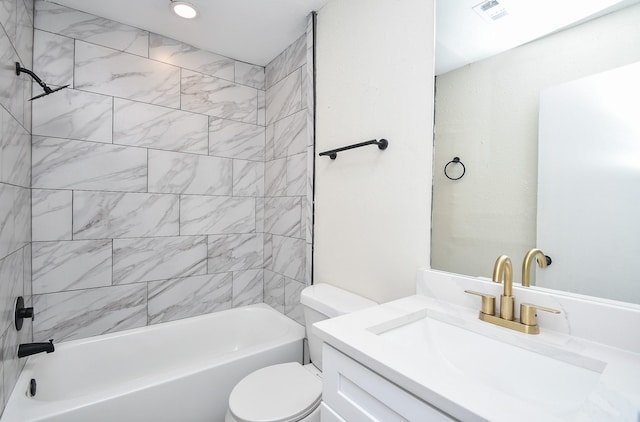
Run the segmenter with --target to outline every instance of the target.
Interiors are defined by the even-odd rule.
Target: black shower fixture
[[[25,68],[21,67],[20,63],[16,61],[16,75],[20,75],[23,72],[27,74],[33,78],[43,89],[44,93],[33,97],[28,101],[31,101],[50,94],[65,88],[69,86],[69,85],[62,86],[55,89],[52,89],[43,82],[36,74],[29,70]]]

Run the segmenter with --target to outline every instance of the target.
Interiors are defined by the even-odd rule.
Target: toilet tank
[[[377,303],[363,297],[328,284],[321,283],[307,287],[301,292],[301,297],[300,301],[303,306],[306,329],[306,334],[308,339],[310,356],[312,363],[322,371],[322,343],[320,339],[313,334],[311,327],[313,323],[346,314],[377,305]]]

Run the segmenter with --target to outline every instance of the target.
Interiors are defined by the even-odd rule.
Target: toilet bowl
[[[301,294],[301,303],[303,307],[311,364],[304,365],[294,362],[269,366],[255,371],[245,377],[235,386],[230,395],[225,422],[319,422],[322,386],[321,377],[322,362],[321,357],[322,341],[313,334],[311,327],[313,323],[376,305],[377,303],[362,297],[327,284],[317,284],[304,289]]]

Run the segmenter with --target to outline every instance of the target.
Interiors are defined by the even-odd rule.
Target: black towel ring
[[[444,173],[447,178],[451,180],[457,180],[461,179],[464,175],[466,171],[466,168],[462,162],[461,162],[459,157],[455,157],[445,165],[444,169]],[[452,164],[460,164],[462,167],[462,173],[459,177],[455,178],[449,176],[447,172],[448,167]]]

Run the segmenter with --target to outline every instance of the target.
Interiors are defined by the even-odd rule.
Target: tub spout
[[[19,358],[25,357],[42,352],[51,353],[55,350],[53,343],[53,339],[50,339],[49,342],[19,344],[17,353]]]

